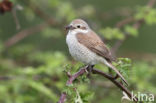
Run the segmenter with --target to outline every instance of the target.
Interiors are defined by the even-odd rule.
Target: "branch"
[[[64,91],[61,95],[60,99],[58,103],[64,103],[66,99],[67,94],[65,92]]]
[[[12,12],[13,18],[16,25],[16,30],[19,30],[21,27],[19,20],[17,16],[17,12],[16,14],[17,10],[23,10],[23,7],[21,5],[17,5],[15,6],[14,6],[11,12]]]
[[[68,85],[72,84],[74,80],[78,77],[82,75],[87,71],[85,70],[90,71],[94,74],[97,74],[103,76],[108,79],[115,85],[120,89],[125,92],[128,96],[130,98],[132,98],[132,94],[131,93],[123,84],[116,80],[118,79],[113,77],[114,76],[109,75],[104,72],[94,68],[90,66],[85,67],[81,68],[78,72],[73,75],[70,75],[68,72],[67,74],[69,78],[70,79],[68,79],[66,84]],[[64,91],[61,95],[60,99],[58,103],[64,103],[66,99],[67,94],[66,94]],[[137,103],[138,101],[138,98],[136,97],[132,99],[134,100],[133,101]],[[138,102],[140,103],[141,103],[143,102]]]
[[[110,75],[107,74],[97,69],[93,68],[92,72],[95,74],[98,74],[103,76],[111,81],[119,88],[127,94],[129,98],[132,98],[132,95],[130,91],[125,87],[124,86],[123,84],[117,81],[116,80],[115,78]],[[136,98],[135,98],[132,100],[136,102],[139,100]]]
[[[43,30],[49,26],[49,25],[53,25],[57,24],[53,17],[50,17],[46,15],[43,11],[36,6],[32,7],[31,5],[31,7],[35,14],[39,16],[40,18],[44,19],[44,22],[33,27],[31,27],[27,29],[23,30],[16,34],[12,37],[5,41],[4,46],[7,48],[13,45],[14,45],[28,36],[32,34],[36,34],[34,33],[39,32]]]
[[[112,48],[111,51],[113,56],[115,56],[116,53],[125,40],[131,35],[125,32],[125,38],[122,40],[120,40],[116,41],[116,42]],[[139,29],[144,22],[144,19],[139,19],[141,20],[137,20],[133,26],[135,29]],[[117,23],[116,27],[120,28],[121,27],[127,23],[131,21],[132,18],[127,18],[129,19],[126,19],[122,21],[121,21],[118,23]],[[156,0],[150,0],[147,4],[148,7],[153,7],[154,3],[155,5]]]
[[[78,72],[73,75],[70,75],[68,72],[69,79],[66,84],[69,85],[71,85],[74,80],[78,77],[82,75],[84,75],[82,74],[86,72],[86,68],[88,67],[83,67],[83,68],[78,71]]]
[[[120,28],[126,24],[127,24],[135,20],[133,17],[129,17],[125,19],[118,22],[116,25],[117,28]]]
[[[67,75],[69,78],[66,83],[66,85],[71,85],[75,79],[82,75],[87,71],[85,70],[89,67],[86,66],[82,68],[78,71],[78,72],[73,75],[72,75],[68,72],[67,71]],[[64,91],[61,95],[60,99],[58,103],[64,103],[66,99],[67,94],[66,94]]]
[[[0,80],[5,80],[3,81],[7,80],[11,80],[12,78],[8,76],[0,76]]]
[[[15,44],[23,39],[28,36],[37,32],[40,32],[41,31],[48,26],[50,26],[48,24],[44,22],[45,23],[42,23],[33,27],[23,30],[20,32],[16,34],[12,37],[8,39],[8,40],[4,42],[4,46],[7,48]]]
[[[8,39],[8,40],[4,42],[4,46],[7,48],[13,45],[14,45],[26,37],[30,35],[34,34],[43,30],[49,26],[50,25],[54,24],[56,22],[53,22],[53,18],[51,18],[42,23],[30,28],[23,30],[16,34],[12,37]]]

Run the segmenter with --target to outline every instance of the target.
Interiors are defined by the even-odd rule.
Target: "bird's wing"
[[[98,35],[93,32],[89,32],[91,33],[85,33],[87,34],[80,33],[76,34],[76,35],[78,42],[82,44],[92,51],[96,53],[97,55],[101,56],[106,59],[108,63],[107,62],[107,66],[108,66],[116,72],[127,85],[129,84],[127,82],[117,69],[111,64],[111,62],[113,59],[113,58],[110,51],[108,50],[106,46],[99,37]]]
[[[89,32],[85,34],[81,33],[76,34],[76,35],[78,42],[85,46],[89,49],[94,52],[98,55],[103,57],[104,58],[109,61],[112,61],[113,59],[113,58],[110,51],[108,49],[104,43],[97,34],[92,31],[89,31]]]

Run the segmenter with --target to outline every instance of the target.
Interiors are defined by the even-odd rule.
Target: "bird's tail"
[[[110,68],[114,70],[120,78],[124,81],[127,86],[128,86],[128,83],[127,82],[121,74],[111,63],[107,62],[104,63]]]

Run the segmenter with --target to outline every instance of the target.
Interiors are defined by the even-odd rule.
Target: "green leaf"
[[[138,7],[137,9],[137,12],[135,16],[134,16],[136,20],[144,19],[147,24],[149,25],[156,24],[156,9],[155,8],[151,8],[146,6],[142,7]]]
[[[93,92],[87,92],[85,93],[80,93],[82,99],[84,103],[89,103],[89,100],[93,98],[94,94]]]
[[[156,9],[151,9],[144,18],[146,23],[150,25],[155,24],[156,24]]]
[[[56,38],[57,38],[61,36],[62,35],[59,29],[51,28],[50,27],[45,29],[42,31],[42,33],[43,37],[48,38],[53,38],[51,37]]]
[[[61,6],[58,6],[58,10],[57,14],[58,18],[56,19],[60,20],[58,19],[62,19],[66,18],[68,22],[69,22],[75,18],[76,18],[76,11],[74,11],[74,8],[73,8],[71,3],[67,2],[63,2],[59,5]]]
[[[58,0],[48,0],[48,4],[49,4],[51,8],[53,8],[57,7],[60,3],[60,1]]]
[[[150,8],[146,6],[140,7],[140,6],[136,8],[136,12],[135,16],[134,16],[136,20],[138,20],[142,19],[146,16],[148,11],[149,11]]]
[[[104,29],[99,30],[101,31],[100,32],[105,38],[109,40],[114,39],[121,39],[119,40],[124,39],[124,34],[119,30],[121,29],[116,28],[112,28],[108,27]]]
[[[128,24],[125,28],[125,33],[126,31],[129,35],[136,36],[134,37],[138,36],[138,30],[135,28],[131,26],[128,26]]]
[[[95,8],[91,5],[85,5],[85,6],[81,8],[78,12],[79,15],[83,17],[85,16],[90,17],[94,15],[95,13]]]
[[[118,57],[117,62],[113,62],[113,66],[114,64],[116,68],[120,70],[119,71],[123,74],[124,78],[125,76],[127,79],[130,74],[131,60],[128,58],[119,58]]]

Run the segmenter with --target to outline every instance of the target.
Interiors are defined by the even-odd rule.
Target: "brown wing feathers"
[[[91,34],[88,33],[86,34],[79,33],[76,35],[79,42],[80,43],[83,45],[84,45],[89,49],[94,52],[98,55],[101,56],[107,60],[110,66],[109,67],[113,69],[121,78],[128,86],[128,83],[127,82],[117,69],[111,64],[111,62],[113,59],[111,53],[107,48],[106,46],[98,36],[98,34],[97,36],[94,32],[90,32]]]
[[[89,33],[87,34],[78,33],[77,35],[76,35],[79,42],[84,45],[89,49],[94,52],[98,55],[102,56],[103,57],[107,60],[111,62],[113,59],[111,55],[111,53],[107,48],[106,46],[100,38],[92,31],[91,30],[89,35]]]

